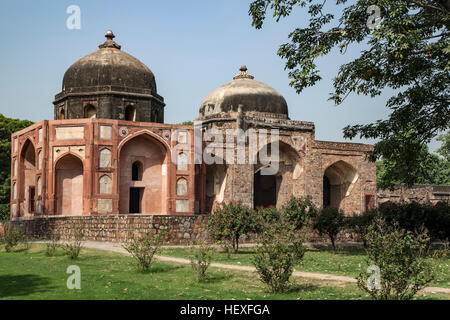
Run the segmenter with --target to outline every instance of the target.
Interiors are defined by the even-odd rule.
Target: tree
[[[392,183],[397,178],[409,185],[417,182],[417,166],[421,165],[423,158],[422,148],[441,131],[447,130],[450,125],[450,90],[450,46],[448,41],[450,34],[450,0],[358,0],[351,3],[346,0],[333,1],[342,13],[339,17],[326,11],[327,0],[254,0],[250,6],[249,13],[253,20],[252,26],[261,29],[268,11],[273,11],[273,16],[277,21],[290,15],[294,9],[308,7],[309,25],[303,28],[296,28],[289,36],[290,42],[282,45],[278,51],[278,55],[286,60],[286,68],[289,72],[290,84],[299,93],[307,87],[315,85],[321,78],[316,62],[318,58],[328,55],[333,49],[338,49],[343,55],[350,45],[360,45],[361,55],[351,62],[341,65],[337,75],[334,79],[334,90],[329,99],[339,105],[352,93],[375,97],[388,88],[394,89],[397,93],[389,99],[386,105],[391,111],[389,118],[369,124],[348,126],[344,128],[344,137],[351,139],[356,137],[380,139],[371,155],[371,160],[382,158],[390,162],[393,172],[397,172],[396,176],[388,177],[386,182]],[[380,8],[380,19],[373,20],[374,8]]]
[[[9,204],[10,200],[10,179],[11,157],[11,135],[15,132],[19,131],[33,124],[33,122],[27,120],[23,120],[8,118],[0,114],[0,204]]]
[[[312,200],[309,196],[305,198],[297,198],[292,196],[283,206],[281,211],[294,226],[296,230],[300,230],[310,222],[310,219],[314,217],[317,213],[317,209]]]
[[[238,202],[230,202],[229,204],[223,203],[213,214],[209,216],[208,223],[208,230],[211,237],[218,241],[226,241],[231,243],[235,252],[237,252],[239,247],[239,240],[242,235],[253,233],[259,230],[260,219],[256,215],[255,211]]]
[[[415,182],[421,184],[450,185],[450,161],[435,154],[429,152],[427,146],[422,146],[420,153],[420,159],[415,168],[414,176],[416,177]],[[402,179],[404,175],[402,172],[397,171],[398,168],[392,160],[386,160],[384,159],[377,162],[377,183],[380,188],[387,188],[392,187],[392,183],[406,183]],[[444,145],[440,150],[445,149]]]
[[[344,214],[341,210],[334,208],[324,208],[314,217],[314,221],[313,228],[319,232],[319,235],[327,234],[330,239],[332,244],[333,250],[336,250],[335,241],[340,231],[344,229],[345,225],[345,218]]]

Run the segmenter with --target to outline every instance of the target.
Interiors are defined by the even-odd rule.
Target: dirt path
[[[351,277],[319,273],[296,271],[294,271],[293,276],[305,278],[346,282],[357,283],[356,279]],[[116,243],[86,241],[88,242],[83,242],[83,246],[87,248],[97,249],[111,251],[125,254],[129,254],[120,244]],[[256,268],[249,266],[244,266],[216,263],[211,263],[211,266],[217,268],[235,270],[239,271],[254,272]],[[155,256],[155,258],[161,261],[185,264],[190,264],[189,260],[181,258],[162,256]],[[431,293],[445,293],[450,294],[450,288],[432,287],[427,287],[422,290],[422,292]]]

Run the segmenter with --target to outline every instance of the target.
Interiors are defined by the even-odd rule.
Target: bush
[[[440,202],[435,205],[427,204],[421,204],[416,202],[406,203],[398,203],[388,202],[380,205],[378,209],[379,215],[389,224],[398,223],[401,228],[414,232],[424,226],[428,231],[432,239],[444,241],[450,238],[450,204],[444,202]]]
[[[198,282],[203,282],[206,278],[206,272],[211,263],[212,257],[214,250],[215,249],[204,241],[197,247],[191,247],[191,254],[190,258],[191,264],[193,270],[196,274]]]
[[[324,208],[315,216],[314,221],[313,228],[319,232],[319,235],[328,235],[331,241],[333,249],[336,250],[335,241],[340,231],[344,229],[345,225],[345,218],[344,214],[341,210],[333,208]]]
[[[228,204],[223,204],[209,217],[208,224],[208,230],[210,235],[214,240],[223,242],[230,242],[235,252],[237,252],[239,247],[239,238],[243,235],[248,235],[252,233],[258,232],[260,220],[255,211],[239,203],[231,202]]]
[[[13,251],[13,249],[19,246],[23,245],[25,250],[29,249],[29,245],[25,236],[19,229],[11,225],[7,224],[5,224],[2,239],[2,241],[4,245],[6,251],[9,252]]]
[[[84,236],[84,226],[85,226],[84,222],[78,222],[72,221],[71,225],[70,234],[70,239],[71,241],[66,242],[62,247],[65,252],[69,257],[69,258],[73,260],[78,258],[81,251],[82,244],[82,240]]]
[[[289,221],[294,224],[296,230],[301,230],[305,226],[309,224],[310,220],[316,216],[318,212],[317,208],[312,201],[311,197],[301,198],[297,198],[293,196],[283,205],[281,210],[283,215],[286,215]]]
[[[10,204],[0,204],[0,221],[8,221],[10,218]]]
[[[50,257],[50,256],[54,256],[57,250],[60,245],[59,243],[60,239],[60,235],[58,233],[52,232],[48,234],[47,237],[48,242],[46,242],[46,255]]]
[[[268,287],[270,291],[276,293],[285,291],[289,286],[289,282],[295,266],[303,257],[305,250],[303,246],[303,239],[299,237],[294,225],[286,219],[282,218],[275,224],[265,223],[255,250],[255,254],[250,258],[256,269],[256,271],[261,281]]]
[[[128,251],[137,262],[138,269],[143,272],[149,272],[151,268],[154,256],[158,253],[166,236],[166,232],[161,232],[154,234],[148,232],[144,234],[137,237],[132,236],[131,241],[127,244],[122,245],[124,249]]]
[[[372,224],[374,220],[377,216],[377,211],[375,210],[370,210],[372,211],[363,212],[362,214],[358,215],[353,215],[352,217],[348,218],[348,226],[354,231],[358,234],[359,238],[363,241],[364,247],[365,249],[367,246],[366,236],[369,228]]]
[[[369,293],[374,299],[383,300],[406,300],[410,299],[420,290],[433,280],[432,265],[427,259],[426,252],[430,239],[426,233],[422,232],[415,234],[400,228],[397,223],[392,226],[388,226],[387,222],[381,219],[376,219],[369,229],[366,237],[368,242],[368,247],[367,252],[368,258],[367,265],[372,266],[372,270],[379,270],[379,278],[377,279],[365,272],[361,273],[358,278],[358,286],[363,290]]]

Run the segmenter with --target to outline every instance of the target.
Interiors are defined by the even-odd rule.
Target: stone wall
[[[393,190],[385,189],[377,191],[378,204],[384,203],[389,201],[394,202],[418,202],[423,204],[428,203],[435,204],[440,201],[450,201],[450,186],[422,185],[416,185],[409,188],[403,185],[396,185]]]
[[[73,240],[72,232],[74,224],[83,223],[84,235],[83,241],[93,241],[114,242],[123,243],[128,241],[131,235],[137,236],[147,232],[154,233],[163,230],[167,231],[167,236],[164,243],[166,245],[191,245],[197,240],[203,240],[208,239],[209,242],[213,242],[208,236],[206,229],[208,221],[208,215],[183,215],[178,216],[156,215],[122,215],[118,216],[113,215],[109,216],[62,217],[38,217],[31,219],[15,220],[2,223],[5,224],[11,224],[18,228],[25,234],[36,239],[45,239],[48,234],[53,231],[61,236],[61,240]],[[337,239],[338,242],[353,242],[358,240],[357,235],[350,230],[345,230],[340,233]],[[319,236],[316,232],[309,229],[306,233],[306,241],[311,242],[330,242],[327,236]],[[244,236],[240,238],[240,243],[254,243],[258,236],[253,235],[249,237]],[[0,222],[0,235],[4,227]]]
[[[48,233],[54,231],[61,236],[61,240],[70,240],[72,236],[73,225],[82,224],[84,231],[84,240],[112,242],[126,242],[132,234],[136,236],[148,232],[155,233],[163,230],[167,231],[167,236],[164,244],[177,245],[187,245],[198,239],[206,239],[207,216],[203,215],[186,215],[182,216],[152,215],[111,215],[107,216],[62,217],[39,217],[32,219],[17,220],[8,222],[19,228],[27,235],[39,239],[44,239]]]

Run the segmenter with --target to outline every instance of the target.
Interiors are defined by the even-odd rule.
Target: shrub
[[[318,211],[317,208],[312,201],[311,197],[301,198],[297,198],[293,196],[283,205],[281,210],[283,215],[286,215],[289,221],[294,224],[296,230],[300,230],[305,226],[309,224],[310,220],[316,216]]]
[[[214,250],[215,249],[204,241],[199,244],[199,247],[191,247],[191,254],[190,258],[191,264],[193,270],[196,274],[198,282],[203,282],[206,278],[206,272],[211,263],[212,257]]]
[[[256,269],[256,271],[261,281],[268,287],[270,291],[275,293],[280,292],[284,292],[289,286],[289,281],[295,266],[303,257],[305,251],[303,245],[303,239],[299,237],[294,225],[283,217],[279,222],[275,224],[265,223],[255,250],[255,254],[250,258]]]
[[[368,255],[367,265],[379,270],[379,279],[374,279],[373,276],[365,272],[361,273],[358,278],[358,286],[363,290],[369,293],[374,299],[383,300],[405,300],[410,299],[421,289],[434,279],[431,262],[427,259],[426,252],[430,239],[426,233],[422,232],[415,234],[400,228],[396,223],[390,227],[385,220],[377,218],[369,228],[366,238],[368,242],[367,256]],[[373,280],[378,285],[374,286]]]
[[[414,232],[424,226],[429,231],[429,235],[434,239],[437,239],[443,241],[450,238],[450,204],[445,202],[440,202],[435,205],[427,204],[421,204],[416,202],[406,203],[398,203],[388,202],[380,205],[378,209],[379,215],[389,224],[398,223],[401,228]]]
[[[276,208],[272,207],[267,207],[269,208],[258,208],[257,211],[257,216],[260,220],[259,222],[258,229],[260,229],[263,223],[276,223],[280,220],[281,214]]]
[[[138,269],[143,272],[149,272],[151,268],[154,256],[158,253],[162,245],[164,238],[165,240],[166,233],[161,231],[161,232],[154,234],[148,232],[137,237],[132,236],[129,243],[122,245],[124,249],[128,251],[137,262]]]
[[[72,221],[70,231],[70,239],[71,241],[66,242],[62,247],[66,254],[67,255],[68,255],[70,259],[77,259],[81,251],[82,244],[82,240],[84,236],[84,226],[85,226],[84,222],[78,222]]]
[[[344,214],[341,210],[333,208],[324,208],[315,216],[314,221],[313,228],[319,232],[319,235],[326,235],[330,238],[332,245],[333,249],[336,250],[335,241],[340,231],[344,229],[345,225],[345,218]]]
[[[6,251],[9,252],[13,251],[13,249],[21,245],[25,245],[25,249],[29,249],[29,244],[27,243],[25,235],[17,228],[11,225],[7,224],[5,224],[2,239],[2,241],[4,245]]]
[[[259,230],[259,219],[255,211],[239,203],[231,202],[228,204],[223,204],[209,217],[208,224],[209,235],[216,241],[227,242],[231,243],[235,252],[237,252],[239,247],[239,238],[243,235],[248,235]]]
[[[372,210],[370,211],[366,211],[359,215],[354,215],[348,219],[348,226],[354,231],[358,234],[359,238],[363,241],[364,247],[365,249],[367,246],[366,236],[369,228],[377,216],[377,212],[376,210]]]
[[[52,232],[48,234],[47,237],[48,242],[46,242],[46,255],[50,257],[50,256],[54,256],[57,250],[60,245],[59,243],[60,239],[60,235],[59,234],[55,232]]]

